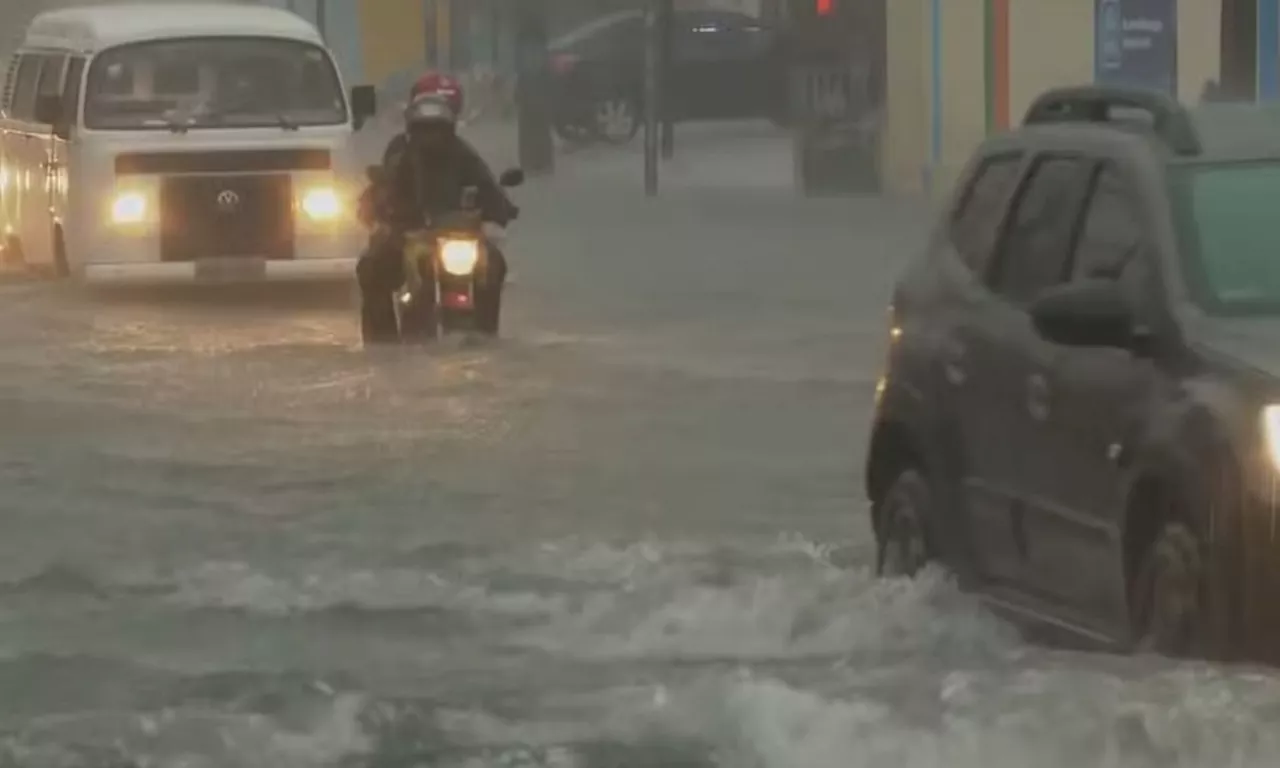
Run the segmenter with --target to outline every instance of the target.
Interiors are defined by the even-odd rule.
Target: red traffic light
[[[816,12],[818,16],[823,16],[830,15],[833,10],[834,0],[816,0]]]

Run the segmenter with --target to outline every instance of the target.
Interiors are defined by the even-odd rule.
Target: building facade
[[[1032,98],[1050,86],[1101,81],[1126,82],[1170,89],[1186,102],[1198,101],[1207,81],[1218,81],[1245,97],[1280,98],[1280,64],[1277,60],[1280,14],[1275,13],[1278,0],[925,0],[893,0],[887,8],[886,128],[881,159],[882,173],[890,189],[910,193],[945,194],[977,143],[989,134],[1016,125]]]

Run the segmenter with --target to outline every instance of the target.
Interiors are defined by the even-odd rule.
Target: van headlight
[[[470,239],[442,239],[439,243],[441,265],[447,273],[457,276],[467,276],[473,272],[479,259],[479,241]]]
[[[111,211],[111,221],[115,224],[124,225],[142,223],[147,217],[147,199],[142,193],[134,191],[124,191],[116,194],[112,202]]]
[[[300,201],[300,206],[303,211],[310,219],[318,221],[325,221],[337,218],[340,214],[342,209],[341,202],[337,193],[332,187],[325,186],[311,188],[305,192]]]

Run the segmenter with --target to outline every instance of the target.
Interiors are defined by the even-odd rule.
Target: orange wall
[[[404,69],[422,64],[425,60],[426,3],[422,0],[363,0],[360,4],[360,23],[364,63],[363,70],[364,81],[376,85],[381,83],[390,75]]]

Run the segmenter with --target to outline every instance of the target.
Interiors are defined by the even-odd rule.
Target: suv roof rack
[[[1133,124],[1113,115],[1112,109],[1138,110],[1148,113],[1151,118],[1150,130],[1177,155],[1199,155],[1202,151],[1202,145],[1187,110],[1174,98],[1159,91],[1111,86],[1084,85],[1049,89],[1035,99],[1026,112],[1023,125],[1032,125],[1078,122]]]

